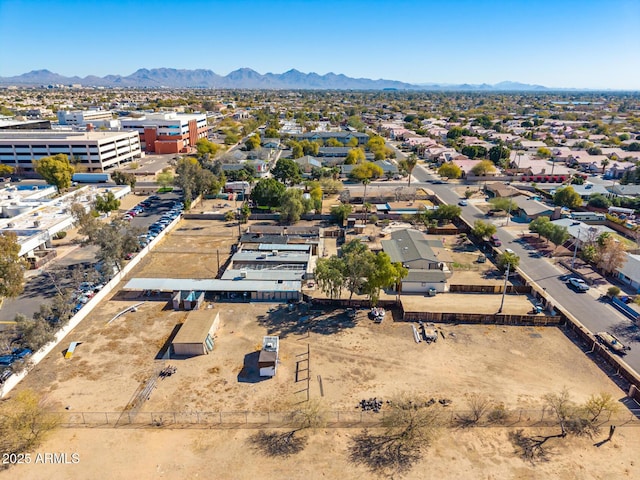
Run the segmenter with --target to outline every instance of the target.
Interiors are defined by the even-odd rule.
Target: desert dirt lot
[[[450,325],[439,325],[442,334],[436,344],[415,343],[410,324],[392,321],[397,312],[389,313],[382,324],[375,324],[360,310],[354,320],[341,309],[301,311],[277,304],[215,303],[210,312],[220,312],[221,321],[212,354],[189,358],[163,360],[161,354],[187,313],[170,309],[167,296],[135,298],[117,292],[92,312],[65,340],[26,377],[16,390],[28,388],[44,392],[65,416],[78,422],[84,412],[88,427],[60,428],[37,452],[80,453],[80,464],[60,466],[34,464],[12,468],[0,478],[93,478],[100,471],[103,478],[200,478],[247,479],[268,473],[267,478],[360,478],[369,472],[349,461],[347,446],[359,428],[327,428],[311,436],[306,451],[286,459],[266,458],[255,451],[248,440],[255,429],[226,427],[210,429],[204,423],[184,429],[169,425],[151,427],[152,420],[175,413],[187,414],[198,412],[254,412],[262,419],[264,412],[290,411],[307,399],[307,376],[310,398],[319,399],[334,418],[338,411],[358,417],[357,403],[364,398],[390,399],[404,392],[418,399],[451,398],[450,411],[466,409],[466,397],[475,392],[509,408],[540,411],[543,395],[568,387],[574,400],[581,403],[594,393],[609,392],[618,400],[625,394],[557,328]],[[444,431],[425,458],[405,478],[525,478],[594,479],[615,474],[624,478],[638,478],[637,454],[640,443],[640,427],[619,428],[613,441],[596,449],[594,440],[570,438],[553,444],[549,462],[532,466],[515,456],[505,428],[454,429]],[[211,277],[217,268],[216,248],[223,263],[236,237],[222,222],[184,221],[137,268],[131,277]],[[264,334],[280,335],[280,364],[274,379],[260,379],[255,361]],[[145,384],[168,364],[178,368],[175,374],[157,382],[146,401],[132,411],[130,405]],[[141,425],[114,428],[104,425],[100,412],[113,412],[112,421],[121,411],[139,418]],[[144,299],[138,310],[108,323],[117,313]],[[64,359],[63,351],[72,340],[81,342],[71,359]]]

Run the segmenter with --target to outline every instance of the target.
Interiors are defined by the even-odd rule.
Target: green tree
[[[505,160],[509,159],[511,154],[510,150],[506,147],[502,146],[494,146],[489,150],[488,155],[490,160],[496,165],[503,165],[506,163]]]
[[[295,141],[291,141],[289,145],[292,151],[292,158],[296,159],[304,156],[304,151],[301,144],[300,143]]]
[[[224,216],[224,220],[227,222],[231,222],[235,220],[236,219],[236,215],[235,211],[231,210],[230,210],[226,212]]]
[[[16,234],[12,232],[0,233],[0,298],[4,297],[13,298],[21,294],[24,288],[24,276],[25,264],[19,255],[21,248]]]
[[[108,213],[112,211],[117,210],[120,206],[120,200],[115,198],[113,191],[109,191],[103,195],[96,195],[94,207],[96,211],[103,213]]]
[[[130,185],[131,189],[135,188],[137,180],[135,174],[118,170],[111,173],[111,177],[114,182],[118,185]]]
[[[190,208],[190,205],[196,195],[197,185],[197,179],[202,170],[202,169],[197,159],[190,157],[186,157],[179,160],[176,167],[176,177],[174,178],[174,182],[178,187],[182,189],[185,203],[185,207],[186,209]]]
[[[251,198],[258,206],[274,207],[278,206],[286,189],[284,185],[274,178],[264,178],[259,180],[251,192]]]
[[[433,215],[436,219],[443,221],[449,222],[460,216],[462,211],[458,205],[452,205],[445,204],[437,206],[438,208]]]
[[[380,289],[389,288],[397,285],[401,282],[402,278],[406,277],[408,273],[408,269],[404,267],[401,262],[392,263],[388,254],[384,252],[378,252],[374,258],[372,271],[368,274],[366,283],[364,285],[363,290],[368,296],[373,307],[378,303]]]
[[[55,413],[52,406],[45,397],[31,390],[25,389],[18,392],[8,400],[0,404],[0,450],[5,454],[19,454],[31,451],[35,448],[52,432],[56,429],[61,420],[59,415]]]
[[[474,236],[478,238],[485,239],[489,238],[496,233],[497,229],[496,226],[490,223],[487,223],[481,220],[476,220],[474,226],[471,232]]]
[[[331,298],[340,298],[341,293],[345,285],[345,279],[344,270],[345,268],[343,260],[334,255],[328,258],[318,258],[314,273],[314,277],[318,284],[319,289]]]
[[[174,177],[173,173],[169,170],[163,170],[163,171],[157,174],[156,177],[157,183],[161,185],[161,187],[165,188],[174,183]]]
[[[342,147],[345,145],[344,144],[335,138],[330,138],[326,141],[325,145],[328,147]]]
[[[406,158],[405,163],[405,168],[408,174],[408,187],[410,187],[411,183],[412,173],[416,165],[417,165],[418,159],[417,155],[414,153],[412,153]]]
[[[602,194],[597,193],[590,195],[588,205],[593,207],[607,209],[611,204],[611,200]]]
[[[70,187],[74,170],[73,166],[69,162],[67,155],[61,154],[54,155],[56,156],[42,157],[41,159],[33,161],[34,165],[35,171],[50,184],[55,186],[59,192]]]
[[[347,154],[344,164],[349,165],[354,165],[365,161],[366,158],[365,153],[361,148],[352,148]]]
[[[252,135],[246,140],[245,145],[246,149],[250,151],[253,150],[257,149],[260,147],[261,141],[260,136],[256,133]]]
[[[352,212],[353,208],[350,204],[341,204],[331,208],[331,215],[340,226],[343,226],[349,216]]]
[[[553,201],[555,205],[562,206],[570,209],[574,209],[582,205],[582,199],[578,193],[570,186],[568,186],[557,190],[553,197]]]
[[[267,128],[264,133],[265,138],[280,138],[280,135],[277,129],[273,128]]]
[[[453,179],[461,178],[462,172],[460,167],[450,162],[449,163],[445,163],[438,168],[438,174],[442,177]]]
[[[203,158],[207,160],[216,156],[222,147],[217,144],[212,142],[205,138],[202,138],[196,141],[196,147],[197,153],[199,158]]]
[[[342,247],[342,259],[345,266],[344,270],[345,274],[345,287],[350,292],[349,301],[351,301],[353,294],[361,291],[365,285],[370,275],[372,275],[375,267],[375,256],[358,238],[345,243]]]
[[[606,173],[605,172],[606,167],[608,166],[610,162],[609,159],[605,158],[600,161],[600,165],[602,166],[602,174]]]
[[[510,271],[513,272],[520,262],[520,258],[516,253],[505,252],[497,256],[497,265],[502,271],[506,270],[508,264],[510,266]]]
[[[302,177],[299,165],[293,160],[288,158],[284,158],[278,160],[271,172],[274,178],[288,185],[294,185],[301,182]]]
[[[280,206],[280,223],[293,224],[299,221],[304,210],[302,191],[296,188],[288,188],[281,197]]]
[[[0,178],[3,177],[7,177],[13,174],[14,170],[14,168],[8,165],[0,164]]]
[[[496,197],[489,200],[490,204],[494,210],[502,210],[506,212],[515,210],[518,208],[514,201],[509,198],[505,197]]]
[[[549,217],[545,216],[540,216],[535,219],[529,223],[529,230],[533,233],[538,233],[538,238],[542,237],[546,239],[550,237],[553,225],[551,222]]]
[[[454,140],[459,138],[464,135],[463,134],[463,129],[459,127],[452,127],[447,133],[447,138],[450,139]]]
[[[55,336],[52,328],[44,319],[36,318],[30,319],[21,314],[15,316],[16,330],[20,339],[20,344],[25,347],[35,352],[47,344],[55,340]]]
[[[568,231],[566,227],[554,224],[552,224],[547,238],[554,244],[556,249],[560,245],[564,244],[568,240],[570,236]]]
[[[237,134],[232,132],[228,132],[225,137],[224,141],[225,145],[233,145],[239,142],[240,138],[241,137]]]
[[[539,148],[538,148],[536,153],[538,157],[545,158],[550,158],[552,154],[550,149],[546,147],[541,147]]]
[[[320,147],[319,143],[310,141],[308,140],[304,140],[300,142],[300,145],[304,155],[317,156],[319,152],[319,147]]]
[[[487,160],[482,160],[471,169],[472,173],[477,176],[483,176],[496,171],[496,169],[494,165],[491,161]]]

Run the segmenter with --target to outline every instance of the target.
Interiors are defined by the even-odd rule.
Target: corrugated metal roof
[[[269,244],[263,243],[258,246],[258,250],[263,251],[270,251],[274,250],[283,251],[309,251],[312,245],[304,244],[284,244],[286,245],[278,244]]]
[[[166,291],[191,290],[211,292],[222,292],[226,291],[231,292],[277,292],[301,291],[301,281],[284,281],[250,280],[245,279],[239,280],[201,279],[143,278],[133,278],[122,288],[125,290],[151,290]]]

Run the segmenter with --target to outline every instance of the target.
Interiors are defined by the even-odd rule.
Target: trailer
[[[75,173],[72,177],[72,182],[83,183],[106,183],[111,181],[110,174],[106,173]]]
[[[607,332],[597,332],[596,336],[600,342],[604,344],[611,350],[615,353],[621,355],[625,355],[628,350],[630,350],[630,347],[626,346],[614,335]]]

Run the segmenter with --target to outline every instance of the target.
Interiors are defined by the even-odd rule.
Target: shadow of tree
[[[612,333],[624,342],[630,343],[633,342],[637,343],[640,342],[640,328],[637,326],[628,322],[629,321],[624,321],[614,325],[611,329]]]
[[[342,330],[355,327],[357,323],[355,318],[352,318],[345,309],[321,310],[315,310],[307,312],[295,310],[291,311],[285,306],[281,306],[265,315],[258,317],[258,323],[267,329],[269,335],[277,335],[283,338],[289,335],[296,334],[314,333],[326,335],[334,334]]]
[[[352,462],[364,466],[374,473],[390,476],[406,474],[422,456],[422,450],[421,445],[404,442],[399,436],[389,434],[373,435],[366,429],[353,438],[349,450],[349,457]]]
[[[296,436],[296,430],[284,432],[269,432],[261,431],[251,436],[249,440],[252,444],[255,450],[264,455],[270,457],[286,457],[297,454],[303,450],[307,443],[307,437],[303,436]]]

